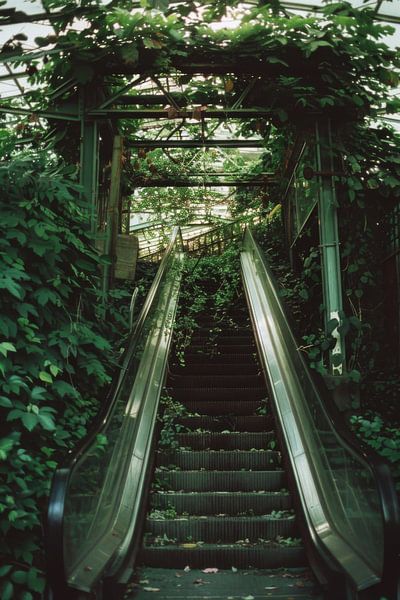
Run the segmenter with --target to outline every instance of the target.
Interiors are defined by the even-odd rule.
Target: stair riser
[[[246,512],[250,509],[257,515],[267,514],[274,510],[287,510],[291,508],[292,504],[292,500],[289,494],[270,493],[272,494],[243,493],[241,494],[236,492],[231,494],[214,492],[210,493],[204,492],[203,493],[153,494],[151,501],[151,506],[161,510],[173,507],[179,515],[184,512],[194,515],[207,515],[226,514],[235,515]]]
[[[218,375],[233,376],[239,373],[243,376],[257,376],[260,372],[260,367],[255,363],[246,364],[228,363],[212,364],[206,363],[204,364],[199,364],[187,365],[186,367],[172,366],[171,369],[172,382],[175,375],[180,376],[182,375],[187,376],[202,376],[200,375],[214,376]]]
[[[195,450],[218,449],[233,450],[237,449],[242,450],[249,450],[253,448],[262,449],[267,449],[269,444],[275,439],[275,432],[261,433],[238,433],[215,433],[211,434],[191,433],[186,433],[177,435],[177,441],[181,447],[189,447]]]
[[[263,379],[261,374],[253,374],[247,375],[241,374],[237,367],[231,374],[224,374],[216,375],[212,374],[204,375],[195,375],[191,374],[186,376],[171,376],[169,379],[168,384],[173,386],[174,390],[181,388],[191,389],[189,387],[206,389],[215,388],[259,388],[263,387]],[[264,389],[264,398],[267,394],[266,387]]]
[[[213,351],[213,349],[207,349],[203,344],[197,345],[191,344],[190,349],[190,353],[200,353],[212,360],[216,354],[217,355],[226,356],[232,354],[237,354],[254,355],[256,352],[256,348],[254,344],[242,343],[244,344],[224,344],[226,345],[219,344],[217,351]]]
[[[183,548],[162,547],[158,548],[145,548],[142,552],[140,557],[142,562],[149,566],[154,566],[183,569],[188,565],[192,568],[206,568],[212,566],[221,569],[230,569],[233,565],[237,568],[279,568],[302,567],[306,565],[306,556],[303,548],[277,548],[273,547],[257,548],[231,548],[199,549],[187,550]]]
[[[260,408],[262,404],[259,400],[255,401],[250,400],[242,401],[214,401],[210,400],[206,401],[195,400],[195,401],[182,400],[181,402],[187,409],[192,414],[215,416],[228,415],[247,416],[252,415]]]
[[[253,336],[252,330],[250,326],[242,327],[236,327],[220,325],[215,325],[215,323],[210,322],[208,326],[204,326],[194,329],[194,336],[203,337],[215,337],[216,334],[224,338],[231,337]]]
[[[201,541],[208,543],[234,543],[240,540],[248,539],[252,542],[256,542],[261,538],[265,540],[274,540],[277,536],[290,537],[296,536],[297,532],[295,524],[295,519],[265,520],[258,518],[258,520],[225,518],[217,521],[210,517],[203,520],[158,520],[148,519],[146,523],[146,531],[155,537],[166,535],[170,538],[176,539],[179,544],[188,540]],[[149,538],[146,543],[151,543]]]
[[[213,333],[211,332],[206,336],[195,333],[194,334],[191,339],[191,346],[203,346],[212,350],[214,346],[218,349],[221,346],[239,345],[252,346],[254,347],[254,337],[250,331],[245,335],[229,335]]]
[[[190,351],[185,353],[184,358],[185,365],[202,364],[218,363],[223,364],[229,363],[248,364],[253,365],[257,364],[256,358],[253,354],[253,352],[246,352],[244,351],[234,352],[227,354],[219,354],[211,356],[203,353]]]
[[[172,388],[167,388],[171,396],[176,400],[183,403],[188,400],[193,401],[218,401],[225,402],[246,401],[255,401],[265,399],[266,395],[266,391],[264,387],[248,388],[178,388],[174,387]]]
[[[188,472],[180,471],[164,471],[158,474],[158,478],[162,480],[168,489],[177,491],[181,490],[202,492],[207,491],[278,491],[286,486],[286,479],[284,471],[277,471],[256,472],[236,471],[221,471],[217,472],[197,471]]]
[[[191,430],[201,429],[213,431],[225,431],[223,430],[250,432],[262,432],[270,430],[275,425],[271,416],[200,416],[198,417],[187,417],[179,419],[178,423]]]
[[[260,470],[267,470],[275,467],[280,464],[280,453],[272,450],[259,452],[243,451],[242,452],[232,451],[186,451],[162,453],[157,454],[156,463],[158,467],[162,466],[167,467],[171,465],[175,465],[183,470],[198,470],[202,469],[211,470],[219,470],[232,471],[244,469],[249,471]]]

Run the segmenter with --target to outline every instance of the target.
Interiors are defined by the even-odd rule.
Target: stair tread
[[[126,600],[148,600],[150,594],[143,588],[150,587],[161,590],[157,593],[157,598],[186,600],[200,598],[211,598],[215,600],[226,600],[228,595],[234,600],[238,600],[252,595],[254,600],[265,599],[267,594],[273,592],[273,598],[287,600],[290,596],[295,600],[322,600],[322,596],[316,596],[318,589],[309,570],[301,569],[258,569],[250,570],[231,568],[225,570],[221,569],[216,573],[206,573],[198,569],[185,569],[178,572],[174,569],[144,567],[137,572],[134,581],[131,585],[133,596],[129,591]]]
[[[271,416],[259,415],[247,415],[243,416],[231,415],[216,415],[212,416],[208,415],[201,415],[199,416],[190,416],[179,418],[177,422],[183,426],[196,430],[201,428],[207,431],[219,432],[220,429],[228,429],[239,432],[259,432],[268,431],[273,423]]]
[[[188,447],[198,450],[204,450],[208,448],[213,449],[227,449],[250,450],[251,448],[268,449],[268,444],[274,443],[275,431],[263,432],[254,432],[250,433],[240,432],[223,431],[221,432],[193,432],[179,433],[176,437],[180,447]]]
[[[164,565],[177,568],[183,568],[188,565],[192,568],[205,568],[211,565],[221,569],[234,567],[241,568],[260,567],[264,568],[267,563],[271,568],[286,567],[304,567],[308,564],[303,546],[292,546],[286,547],[275,542],[263,545],[257,544],[242,546],[235,544],[204,544],[189,548],[182,545],[171,544],[166,546],[144,545],[141,554],[142,561],[149,566],[160,566]]]
[[[211,491],[215,492],[220,491],[226,492],[235,491],[264,491],[279,490],[286,486],[286,475],[283,469],[277,468],[272,470],[236,471],[222,470],[214,471],[184,470],[186,471],[174,470],[167,470],[159,471],[156,475],[162,474],[162,484],[177,492],[182,490],[204,492]]]

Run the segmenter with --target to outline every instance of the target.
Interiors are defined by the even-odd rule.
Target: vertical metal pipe
[[[334,172],[334,157],[333,153],[331,123],[327,120],[321,120],[316,123],[316,138],[317,168],[320,173],[319,180],[319,197],[318,204],[320,247],[324,305],[325,327],[333,319],[338,320],[338,326],[334,328],[332,335],[336,339],[336,343],[329,355],[329,367],[331,375],[342,375],[345,370],[345,341],[338,328],[341,324],[343,312],[341,271],[340,260],[336,191],[332,173]]]
[[[98,167],[99,163],[98,156],[99,150],[98,129],[96,121],[87,121],[83,115],[81,118],[81,135],[80,158],[80,183],[83,188],[83,194],[89,203],[90,211],[89,220],[90,218],[90,230],[94,236],[97,230],[97,206],[98,184]]]

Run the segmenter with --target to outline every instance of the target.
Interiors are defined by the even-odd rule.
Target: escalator
[[[142,600],[153,591],[158,598],[324,598],[397,599],[399,518],[396,496],[387,466],[354,444],[354,440],[333,421],[329,403],[307,369],[293,338],[270,275],[251,233],[246,230],[241,257],[243,280],[249,313],[242,299],[222,321],[212,311],[213,285],[205,281],[211,299],[185,355],[185,366],[179,366],[170,352],[170,367],[166,376],[181,272],[182,256],[179,233],[175,232],[132,336],[119,377],[94,432],[55,476],[49,507],[47,546],[49,570],[49,599],[79,598],[89,594],[106,599],[117,598],[123,589],[126,598]],[[164,380],[170,399],[184,408],[176,417],[180,427],[176,448],[155,447],[156,418]]]

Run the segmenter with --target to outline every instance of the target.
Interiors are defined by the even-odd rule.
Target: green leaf
[[[56,427],[55,423],[53,419],[50,415],[47,415],[39,414],[38,419],[43,428],[49,431],[53,431]]]
[[[45,399],[47,392],[45,388],[38,386],[34,386],[31,392],[31,398],[32,400],[37,402]]]
[[[326,327],[327,333],[329,335],[338,327],[339,323],[338,319],[334,318],[329,320]]]
[[[3,356],[7,357],[8,352],[16,352],[16,348],[15,348],[14,344],[13,344],[9,342],[1,342],[0,345],[0,353],[4,355]]]
[[[52,363],[49,367],[49,369],[51,373],[54,377],[56,377],[60,371],[60,368],[57,366],[53,364]]]
[[[26,583],[28,573],[25,571],[18,570],[20,571],[14,571],[11,576],[12,581],[17,584],[22,585]]]
[[[14,587],[12,582],[10,581],[5,581],[2,587],[1,594],[0,593],[1,600],[12,600],[14,596]]]
[[[139,52],[137,47],[136,44],[130,44],[129,46],[125,46],[121,48],[120,53],[123,60],[126,64],[130,64],[132,65],[137,64],[139,57]]]
[[[37,569],[33,568],[29,570],[28,575],[27,583],[29,588],[30,589],[38,593],[42,593],[44,590],[45,585],[45,581],[44,578],[39,576],[39,573]]]
[[[0,289],[5,289],[13,296],[20,300],[24,299],[25,293],[22,287],[12,279],[9,277],[5,277],[0,280]]]
[[[351,380],[357,383],[361,381],[361,374],[358,370],[354,369],[350,371],[348,375],[349,375],[350,380]]]
[[[0,577],[3,577],[9,573],[12,568],[12,565],[4,565],[0,567]]]
[[[299,293],[300,297],[306,300],[310,299],[309,298],[309,294],[307,289],[303,288],[299,290]]]
[[[4,408],[11,408],[13,405],[10,399],[4,396],[0,396],[0,406]]]
[[[32,431],[34,427],[38,424],[38,416],[32,413],[23,413],[22,418],[22,422],[28,431]]]
[[[341,353],[332,353],[331,358],[332,365],[336,367],[341,366],[339,365],[343,364],[343,357]]]
[[[39,379],[42,381],[50,384],[53,383],[53,380],[51,376],[48,372],[44,371],[40,371],[39,375]]]

